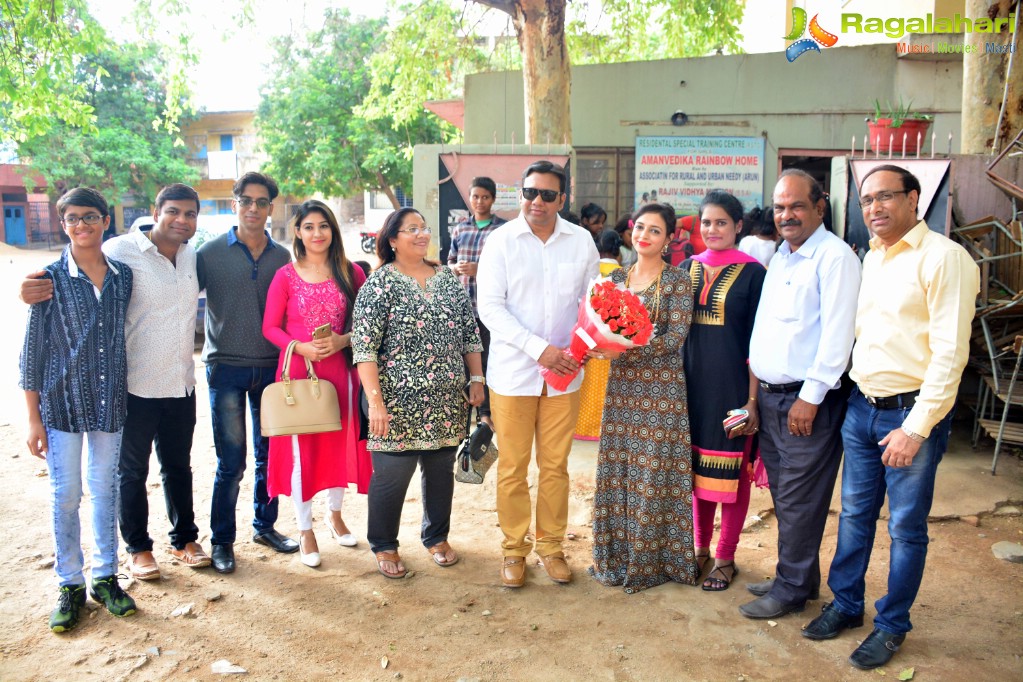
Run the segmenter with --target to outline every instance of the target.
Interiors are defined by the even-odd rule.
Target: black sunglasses
[[[523,198],[528,201],[534,201],[538,195],[542,198],[545,203],[552,203],[556,201],[561,194],[559,191],[551,190],[542,190],[534,188],[522,188],[521,191]]]

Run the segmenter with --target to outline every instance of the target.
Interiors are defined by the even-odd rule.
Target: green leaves
[[[346,10],[326,10],[322,28],[302,38],[279,38],[274,44],[275,55],[267,81],[263,87],[256,121],[264,147],[271,160],[265,169],[277,179],[285,193],[306,196],[318,192],[328,196],[345,196],[364,189],[411,188],[411,152],[414,144],[442,141],[442,124],[419,106],[417,111],[410,108],[399,114],[393,104],[371,106],[366,101],[373,85],[373,64],[385,48],[386,21],[379,19],[352,18]]]
[[[729,53],[740,52],[739,42],[741,38],[739,28],[745,4],[744,0],[647,0],[640,2],[625,0],[602,0],[600,12],[587,12],[587,6],[598,3],[576,3],[567,27],[566,35],[573,64],[609,63],[702,56],[716,52]]]
[[[198,178],[197,170],[188,165],[186,149],[175,146],[175,138],[153,124],[165,115],[164,66],[157,48],[149,44],[103,45],[96,48],[94,54],[80,58],[66,85],[81,88],[83,106],[92,112],[90,126],[64,120],[52,121],[45,131],[24,139],[18,146],[19,157],[47,179],[49,192],[54,198],[73,186],[86,185],[96,188],[115,201],[132,194],[142,203],[150,203],[161,186],[170,182],[191,182]]]
[[[423,102],[461,97],[465,74],[487,70],[487,53],[477,47],[475,36],[463,24],[463,16],[445,0],[426,0],[422,2],[399,4],[391,0],[391,13],[400,17],[370,59],[372,86],[358,113],[370,119],[392,117],[397,125],[413,122],[423,115]]]
[[[20,142],[45,133],[57,122],[94,130],[94,109],[87,103],[88,84],[74,79],[76,67],[86,56],[99,49],[104,39],[103,32],[86,11],[84,0],[5,0],[0,8],[0,143]]]

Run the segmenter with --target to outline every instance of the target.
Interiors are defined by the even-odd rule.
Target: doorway
[[[4,216],[5,238],[6,243],[13,245],[24,245],[26,242],[26,237],[24,208],[21,206],[4,206]]]

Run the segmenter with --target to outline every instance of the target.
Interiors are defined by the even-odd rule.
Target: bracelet
[[[386,409],[385,405],[382,403],[378,404],[373,404],[369,405],[370,410],[371,409]]]
[[[750,396],[748,400],[750,402],[756,402],[757,400],[758,399],[754,396]]]
[[[472,383],[479,383],[485,385],[485,377],[481,375],[471,375],[469,382]]]

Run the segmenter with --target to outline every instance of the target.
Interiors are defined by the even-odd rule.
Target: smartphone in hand
[[[728,435],[733,435],[743,428],[747,424],[749,417],[748,411],[744,409],[734,409],[726,412],[726,417],[723,421],[723,427]]]
[[[328,338],[332,335],[332,330],[330,324],[326,323],[315,328],[312,333],[312,339],[316,340],[319,339]]]

